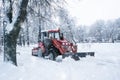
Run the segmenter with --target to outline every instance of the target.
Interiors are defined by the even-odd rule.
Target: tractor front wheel
[[[54,50],[50,50],[49,53],[48,57],[50,57],[47,59],[55,61],[57,56],[57,54]]]

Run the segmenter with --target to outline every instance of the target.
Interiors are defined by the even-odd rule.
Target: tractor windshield
[[[55,38],[57,39],[61,38],[59,36],[59,33],[55,33]]]
[[[53,32],[49,33],[49,38],[53,38],[57,39],[61,38],[59,36],[59,32]]]

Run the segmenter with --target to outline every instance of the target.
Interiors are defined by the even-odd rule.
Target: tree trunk
[[[5,47],[4,45],[5,49],[4,53],[5,55],[5,61],[10,61],[14,64],[17,65],[16,56],[16,39],[13,39],[15,38],[11,35],[7,34],[5,36]]]
[[[15,22],[13,28],[9,33],[10,34],[6,34],[5,37],[5,42],[4,40],[5,47],[4,45],[5,49],[4,51],[5,57],[4,61],[5,59],[5,61],[9,61],[13,63],[13,64],[17,66],[16,53],[16,44],[17,40],[21,27],[21,23],[23,23],[26,17],[27,13],[26,8],[27,10],[28,0],[22,0],[20,8],[19,14],[16,21]],[[9,20],[13,20],[11,19],[9,18],[13,18],[8,16]],[[11,24],[11,21],[10,22]]]
[[[29,22],[28,24],[28,18],[26,21],[27,25],[26,23],[27,27],[27,32],[26,30],[27,34],[27,44],[29,47],[30,42],[29,39],[29,24],[28,26]]]

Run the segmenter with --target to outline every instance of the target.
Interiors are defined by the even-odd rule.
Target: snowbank
[[[33,46],[27,47],[18,47],[18,52],[20,52],[20,54],[18,54],[18,67],[16,67],[11,64],[2,62],[2,59],[0,59],[0,80],[119,80],[120,78],[120,49],[120,45],[119,43],[111,44],[106,43],[102,44],[98,43],[94,44],[87,43],[89,44],[78,44],[79,47],[79,51],[95,51],[95,57],[91,57],[89,56],[85,58],[81,58],[81,60],[79,61],[75,61],[69,57],[64,59],[62,62],[56,62],[48,60],[45,60],[45,59],[32,56],[31,55],[31,50]],[[1,54],[0,58],[4,57]]]

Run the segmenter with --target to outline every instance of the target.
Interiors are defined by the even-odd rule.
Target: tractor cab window
[[[59,32],[55,33],[55,38],[59,40],[60,36],[59,38],[59,33],[57,33]]]
[[[54,38],[54,34],[53,33],[49,33],[49,38]]]
[[[59,39],[59,33],[57,32],[53,32],[49,33],[49,38]]]
[[[63,33],[60,33],[60,40],[61,40],[65,39],[63,37]]]
[[[45,41],[43,40],[48,37],[48,33],[46,32],[42,32],[41,35],[41,41]]]

